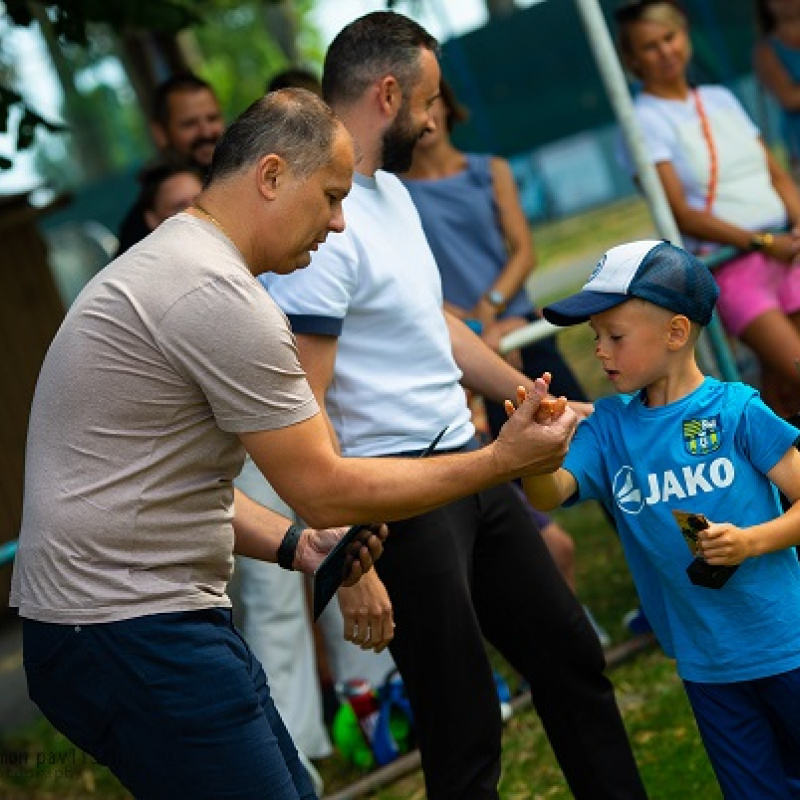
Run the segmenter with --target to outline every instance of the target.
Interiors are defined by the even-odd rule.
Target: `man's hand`
[[[533,475],[553,472],[561,466],[578,423],[578,418],[565,399],[548,397],[549,383],[549,372],[542,377],[535,380],[533,391],[526,392],[521,386],[518,390],[517,407],[510,401],[506,401],[506,409],[510,416],[493,445],[498,463],[515,475]]]
[[[350,546],[352,550],[352,559],[342,585],[349,586],[355,584],[368,572],[383,552],[383,541],[388,537],[388,527],[384,524],[367,526]],[[333,528],[321,530],[305,529],[299,541],[295,557],[294,566],[297,570],[312,575],[349,528]]]
[[[391,641],[394,635],[394,626],[392,605],[384,585],[374,571],[352,586],[339,588],[338,599],[344,622],[343,635],[345,639],[358,645],[365,650],[383,651]]]

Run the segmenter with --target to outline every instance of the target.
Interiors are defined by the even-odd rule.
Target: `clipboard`
[[[368,526],[364,525],[354,525],[345,534],[328,554],[315,572],[313,578],[313,616],[315,623],[322,612],[338,590],[353,559],[365,542],[373,535]],[[418,457],[423,458],[431,455],[450,426],[445,426]]]

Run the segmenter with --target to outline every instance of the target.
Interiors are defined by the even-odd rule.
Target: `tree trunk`
[[[297,17],[291,3],[287,0],[280,2],[267,2],[264,6],[264,12],[265,24],[268,32],[284,54],[290,65],[299,65],[299,52],[297,46],[297,36],[298,30]]]
[[[142,108],[146,119],[150,119],[155,87],[174,74],[194,71],[199,65],[193,37],[189,33],[175,35],[143,30],[127,30],[121,38],[122,62]]]
[[[78,161],[86,178],[92,180],[107,174],[110,168],[110,161],[108,150],[105,146],[105,135],[96,124],[96,117],[90,112],[84,99],[75,86],[72,67],[64,56],[44,7],[36,3],[30,3],[31,14],[37,21],[64,95],[64,104],[63,113],[73,141]]]

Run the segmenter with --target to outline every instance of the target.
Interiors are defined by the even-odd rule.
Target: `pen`
[[[450,426],[445,426],[435,437],[420,455],[421,459],[432,454],[438,444]]]

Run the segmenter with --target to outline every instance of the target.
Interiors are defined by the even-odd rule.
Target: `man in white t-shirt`
[[[345,202],[346,230],[321,246],[309,269],[266,281],[271,294],[291,318],[302,363],[320,405],[324,404],[344,455],[414,457],[438,431],[448,426],[441,449],[470,451],[475,435],[461,382],[496,401],[513,396],[516,386],[534,384],[481,342],[461,321],[443,311],[439,274],[410,195],[393,173],[408,169],[415,144],[432,122],[429,110],[440,89],[435,40],[413,21],[392,12],[375,12],[353,22],[338,34],[327,53],[323,78],[325,96],[355,138],[360,155],[352,191]],[[584,800],[634,800],[645,795],[608,679],[601,646],[579,603],[558,572],[520,495],[506,482],[392,525],[379,571],[384,587],[373,572],[352,591],[340,589],[340,603],[364,609],[377,626],[393,612],[398,627],[390,648],[409,692],[429,800],[497,799],[500,772],[501,720],[496,688],[483,640],[488,639],[530,683],[533,699],[575,797]]]
[[[234,552],[312,574],[343,531],[301,529],[233,489],[246,449],[281,497],[312,525],[322,527],[407,516],[516,474],[553,469],[561,462],[577,420],[550,428],[533,423],[539,397],[511,419],[490,452],[421,461],[348,459],[337,455],[303,370],[285,317],[254,277],[268,270],[284,274],[309,264],[311,251],[344,225],[342,201],[350,190],[355,156],[351,137],[322,100],[300,89],[261,97],[230,127],[216,148],[207,185],[190,210],[166,220],[155,232],[95,276],[71,307],[44,360],[32,406],[27,447],[23,519],[10,599],[23,619],[24,657],[30,695],[57,729],[111,770],[135,796],[143,798],[314,798],[314,791],[270,697],[263,670],[232,623],[226,589]],[[347,577],[356,581],[381,552],[380,538],[371,535]],[[387,641],[392,631],[365,628],[352,638],[367,647]]]

